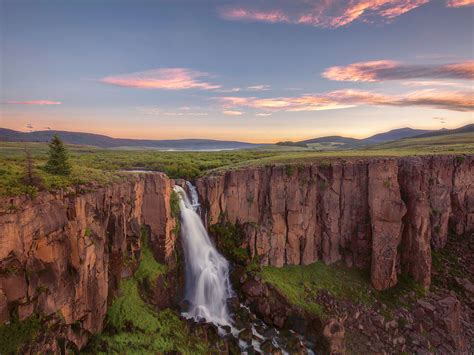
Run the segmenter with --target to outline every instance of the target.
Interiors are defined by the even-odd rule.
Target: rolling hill
[[[226,141],[203,139],[188,139],[166,140],[151,140],[131,139],[113,138],[108,136],[88,133],[50,130],[45,131],[23,132],[2,128],[0,128],[0,141],[11,142],[48,142],[54,134],[58,134],[64,142],[68,144],[96,146],[102,148],[136,148],[166,150],[225,150],[254,148],[261,145],[257,144],[234,141]]]
[[[390,142],[395,142],[410,138],[420,137],[443,136],[450,134],[472,132],[474,129],[474,125],[468,125],[457,129],[447,130],[448,129],[430,130],[414,129],[406,127],[392,130],[361,139],[339,136],[327,136],[295,142],[280,142],[281,145],[301,145],[306,146],[309,148],[321,150],[343,150],[370,147]]]

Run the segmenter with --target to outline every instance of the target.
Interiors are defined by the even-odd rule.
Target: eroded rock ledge
[[[423,285],[429,287],[431,280],[431,248],[442,248],[446,243],[449,234],[463,235],[474,231],[474,155],[456,156],[434,156],[391,158],[375,158],[343,160],[295,165],[247,168],[228,171],[198,179],[197,185],[208,226],[224,220],[241,224],[245,232],[246,242],[253,256],[258,255],[263,264],[277,266],[288,264],[309,264],[321,259],[328,264],[341,260],[350,266],[370,269],[372,284],[376,289],[381,290],[394,286],[397,282],[397,273],[406,272]]]
[[[58,339],[63,339],[62,343],[73,343],[79,349],[84,346],[90,335],[102,331],[108,304],[112,300],[120,278],[131,271],[126,269],[126,261],[140,252],[140,235],[142,227],[149,229],[154,254],[157,259],[168,264],[173,263],[174,237],[172,231],[175,223],[170,214],[170,198],[172,182],[166,175],[159,173],[130,175],[125,182],[108,187],[90,189],[79,187],[54,193],[45,192],[32,199],[25,197],[2,200],[0,218],[0,324],[11,321],[18,317],[20,321],[39,314],[43,319],[42,324],[52,332],[53,336],[40,338],[32,351],[60,353]]]

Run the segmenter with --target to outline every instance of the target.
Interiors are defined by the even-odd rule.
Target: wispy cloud
[[[245,114],[241,111],[233,110],[225,110],[222,112],[224,115],[235,116],[239,116]]]
[[[382,60],[378,61],[372,61],[355,63],[345,66],[336,66],[328,68],[323,72],[322,76],[330,80],[343,81],[375,82],[380,81],[394,80],[415,79],[421,78],[430,79],[441,79],[474,80],[474,61],[469,61],[451,64],[437,65],[422,65],[406,64],[395,61],[387,60]]]
[[[453,8],[461,7],[470,6],[474,5],[474,0],[448,0],[447,2],[447,6],[450,7],[455,7]]]
[[[430,89],[414,91],[403,95],[389,95],[367,91],[346,89],[348,90],[339,90],[321,94],[311,94],[294,97],[281,97],[260,99],[253,97],[246,98],[238,97],[224,97],[219,99],[224,108],[228,109],[246,107],[262,110],[271,111],[285,111],[289,112],[308,111],[316,111],[348,108],[362,105],[377,106],[392,106],[401,107],[418,106],[457,111],[474,111],[474,105],[472,91],[439,91]]]
[[[220,88],[220,86],[200,79],[210,77],[211,75],[207,73],[195,71],[185,68],[162,68],[127,74],[109,76],[101,79],[100,82],[112,85],[134,88],[147,89],[181,90],[190,89],[195,89],[208,90]]]
[[[256,21],[260,21],[272,23],[285,22],[291,22],[287,16],[283,11],[279,10],[274,10],[262,11],[251,9],[247,9],[240,7],[242,8],[226,8],[221,11],[221,16],[226,19],[233,20]]]
[[[424,87],[433,88],[440,87],[467,90],[472,90],[473,86],[470,82],[456,82],[452,81],[432,80],[421,80],[419,81],[415,80],[413,81],[405,81],[401,82],[402,85],[410,87]]]
[[[265,91],[270,90],[271,86],[269,85],[259,84],[261,85],[257,85],[249,86],[248,85],[247,90],[252,91]]]
[[[261,117],[267,117],[273,115],[270,113],[257,113],[254,115]]]
[[[32,100],[30,101],[9,101],[5,102],[8,104],[19,105],[59,105],[63,103],[59,101],[43,100]]]
[[[242,89],[238,87],[233,87],[235,88],[224,89],[220,89],[216,90],[217,92],[226,93],[231,93],[240,92]]]
[[[178,112],[174,111],[163,110],[158,107],[148,107],[144,106],[146,107],[137,107],[137,109],[140,113],[148,115],[163,116],[206,116],[209,114],[206,112],[198,112],[190,111],[193,109],[190,107],[179,107],[180,112],[179,110]]]
[[[380,21],[386,22],[391,21],[397,17],[421,6],[429,2],[431,0],[318,0],[292,0],[294,1],[280,2],[287,5],[276,8],[273,1],[260,2],[258,7],[239,6],[237,7],[225,7],[221,9],[220,14],[222,18],[230,20],[249,21],[254,21],[272,23],[287,23],[308,25],[326,28],[336,28],[345,26],[355,21],[371,22]]]

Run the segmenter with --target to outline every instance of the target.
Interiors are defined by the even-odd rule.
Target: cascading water
[[[191,202],[184,189],[179,186],[173,187],[180,197],[181,233],[185,258],[185,297],[189,304],[189,309],[183,313],[184,317],[198,321],[203,319],[208,322],[212,322],[218,326],[231,325],[231,319],[228,312],[227,299],[234,295],[229,280],[229,263],[214,247],[197,212],[199,205],[197,194],[195,187],[188,183],[191,197]]]
[[[182,187],[175,185],[174,190],[179,197],[181,228],[181,235],[185,259],[185,299],[189,304],[187,310],[181,314],[186,318],[199,322],[203,320],[215,324],[221,336],[230,335],[236,339],[242,354],[251,354],[255,351],[262,352],[262,344],[270,342],[272,347],[279,350],[284,355],[291,353],[285,350],[287,343],[285,339],[278,330],[269,327],[255,316],[251,317],[249,308],[241,304],[234,311],[234,320],[230,315],[226,301],[234,295],[229,278],[229,263],[216,249],[211,241],[199,215],[200,206],[196,189],[191,183],[186,182],[190,198]],[[295,337],[301,342],[306,344],[302,336],[290,331],[290,337]],[[247,337],[241,339],[246,330],[251,333],[251,341]],[[313,354],[309,347],[304,346],[307,354]],[[255,321],[249,321],[252,317]]]

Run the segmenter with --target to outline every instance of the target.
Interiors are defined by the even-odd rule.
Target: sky
[[[300,140],[334,134],[361,138],[394,128],[407,127],[429,129],[453,128],[474,122],[474,27],[474,0],[206,0],[0,0],[0,127],[24,131],[53,129],[104,134],[114,137],[158,139],[204,138],[266,143],[287,140]]]

